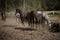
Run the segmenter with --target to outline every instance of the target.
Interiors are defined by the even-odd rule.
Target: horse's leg
[[[4,24],[5,23],[3,15],[2,18],[1,16],[2,24]]]
[[[33,26],[33,20],[31,18],[30,21],[31,29]]]
[[[41,28],[42,24],[42,20],[40,19],[38,20],[39,24],[39,30]]]
[[[30,22],[28,22],[29,27],[30,26]]]
[[[34,29],[34,19],[32,19],[32,25]]]
[[[24,20],[25,19],[21,18],[21,22],[24,26]]]
[[[30,26],[30,18],[28,21],[28,25]]]
[[[45,17],[43,20],[43,27],[46,27],[48,23],[47,19]]]
[[[33,19],[30,19],[30,24],[32,29],[34,25],[33,24]]]
[[[20,20],[19,18],[16,18],[17,24],[18,27]]]
[[[44,27],[43,26],[43,20],[41,19],[39,19],[40,24],[40,28]]]
[[[41,23],[39,19],[39,28],[40,30]]]
[[[38,22],[37,18],[36,21],[36,27],[37,29]]]

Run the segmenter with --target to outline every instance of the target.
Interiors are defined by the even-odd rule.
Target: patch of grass
[[[56,13],[52,14],[54,13],[49,13],[48,16],[51,17],[56,17],[60,14],[58,13]]]

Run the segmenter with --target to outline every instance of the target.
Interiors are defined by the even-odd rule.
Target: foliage
[[[60,0],[45,0],[43,4],[43,5],[44,10],[51,10],[49,11],[54,10],[60,10]]]
[[[3,10],[7,10],[5,9],[10,10],[11,10],[15,8],[19,8],[17,7],[24,9],[23,7],[25,7],[25,10],[28,10],[26,11],[31,10],[60,10],[60,0],[25,0],[25,3],[24,0],[0,0],[0,11],[2,9]],[[24,6],[24,4],[25,4],[25,5]]]

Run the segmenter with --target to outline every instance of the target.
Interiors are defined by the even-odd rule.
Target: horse
[[[35,14],[36,22],[37,23],[41,24],[43,27],[45,23],[48,24],[48,20],[43,14],[43,12],[39,11],[38,10]]]
[[[24,20],[22,11],[20,9],[16,9],[16,14],[15,12],[16,19],[18,23],[17,24],[20,22],[23,24],[24,24]]]
[[[44,14],[40,12],[36,13],[35,11],[30,11],[32,12],[27,12],[26,17],[26,21],[27,19],[28,24],[34,27],[34,24],[36,24],[36,28],[38,23],[43,25],[43,23],[44,25],[46,21],[48,24],[48,20],[45,18],[46,17],[42,15]]]
[[[26,19],[29,25],[30,27],[30,25],[34,27],[34,19],[35,15],[34,17],[34,11],[30,11],[32,12],[27,12],[26,17]]]

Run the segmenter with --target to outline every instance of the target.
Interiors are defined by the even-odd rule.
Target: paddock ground
[[[27,23],[25,23],[25,26],[20,23],[21,24],[17,26],[16,23],[16,19],[11,17],[10,18],[8,17],[5,22],[6,23],[2,23],[1,19],[0,22],[0,40],[60,40],[60,32],[56,33],[49,32],[47,28],[46,27],[45,25],[44,29],[42,26],[38,27],[37,25],[37,28],[31,29],[30,25],[29,27]]]

